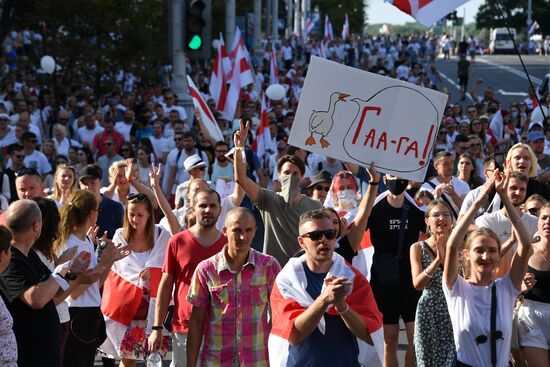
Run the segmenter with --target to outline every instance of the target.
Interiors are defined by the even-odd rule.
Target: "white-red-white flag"
[[[319,56],[323,58],[327,58],[328,55],[327,54],[326,46],[325,46],[324,42],[320,41],[319,52]]]
[[[229,84],[230,84],[224,109],[222,113],[225,118],[230,121],[233,121],[235,113],[240,96],[241,92],[241,88],[245,86],[241,82],[241,68],[244,64],[246,67],[246,63],[241,63],[239,60],[245,59],[241,46],[237,48],[236,60],[232,73],[232,77]]]
[[[220,31],[219,46],[221,46],[221,50],[223,65],[224,73],[227,81],[229,79],[232,68],[232,62],[227,51],[227,50],[222,33]]]
[[[345,19],[342,30],[342,34],[341,35],[343,40],[350,38],[350,33],[349,24],[348,15],[346,12],[345,17]]]
[[[220,39],[218,46],[213,68],[211,74],[210,78],[209,89],[210,93],[216,104],[216,109],[223,112],[225,104],[227,95],[226,74],[224,70],[223,57],[223,40]]]
[[[325,40],[329,40],[329,41],[334,39],[334,35],[332,25],[329,18],[328,14],[326,15],[325,16],[325,31],[324,36]]]
[[[306,20],[306,25],[304,35],[304,41],[307,40],[307,37],[309,34],[313,29],[315,25],[314,21],[309,17]]]
[[[220,129],[218,124],[206,102],[200,93],[190,76],[188,75],[187,77],[189,89],[189,93],[193,100],[193,104],[196,109],[200,112],[202,125],[206,129],[205,133],[217,141],[224,140],[224,136]]]
[[[418,22],[427,27],[430,26],[460,6],[469,0],[388,0],[388,2],[392,4],[404,12],[415,18]]]
[[[256,132],[256,136],[252,146],[252,149],[257,155],[260,160],[263,161],[266,149],[271,143],[271,136],[269,127],[268,114],[266,99],[265,93],[262,96],[261,112],[260,117],[260,122],[257,128]]]
[[[272,46],[272,50],[270,54],[270,76],[269,85],[277,84],[278,82],[278,71],[276,54],[273,43]]]
[[[241,87],[245,87],[249,84],[254,83],[254,78],[251,66],[249,53],[247,49],[243,39],[239,28],[237,26],[235,33],[232,48],[229,54],[232,64],[232,70],[229,75],[228,79],[232,80],[236,68],[236,64],[240,63],[239,73],[240,77],[240,81]],[[241,55],[239,57],[239,50]]]

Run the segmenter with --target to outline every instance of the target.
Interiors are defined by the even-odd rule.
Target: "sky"
[[[369,24],[378,24],[382,23],[391,24],[403,24],[407,22],[414,22],[415,20],[392,5],[382,0],[368,0],[368,9],[367,11]],[[462,17],[465,9],[466,13],[466,24],[470,23],[475,21],[475,16],[480,5],[484,4],[484,0],[471,0],[457,9],[458,16]]]

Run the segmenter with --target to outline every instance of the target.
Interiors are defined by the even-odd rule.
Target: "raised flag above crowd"
[[[467,0],[387,0],[387,2],[391,3],[402,11],[416,19],[421,24],[428,27],[432,25],[437,21],[456,9],[456,8],[469,1]]]

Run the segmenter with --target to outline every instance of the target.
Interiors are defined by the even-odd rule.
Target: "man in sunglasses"
[[[362,274],[345,262],[341,256],[334,252],[336,244],[336,231],[329,215],[321,210],[315,210],[301,215],[299,221],[299,230],[298,243],[305,253],[298,258],[291,258],[278,275],[271,293],[272,327],[269,343],[270,364],[275,366],[358,366],[359,351],[365,343],[381,346],[382,334],[382,317],[378,309],[368,282]]]
[[[40,151],[36,150],[37,144],[37,138],[35,134],[31,132],[25,132],[21,137],[23,148],[23,152],[25,156],[24,161],[24,167],[36,169],[43,178],[53,170],[46,156]],[[8,160],[7,167],[12,167],[12,162]]]
[[[8,177],[10,188],[10,197],[8,198],[10,203],[18,199],[18,196],[16,188],[16,173],[24,167],[24,161],[25,157],[24,150],[23,146],[17,144],[13,144],[8,147],[8,152],[10,159],[11,163],[11,167],[7,167],[4,171],[4,174]]]

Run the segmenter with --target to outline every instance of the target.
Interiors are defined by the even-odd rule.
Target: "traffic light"
[[[202,0],[190,0],[186,10],[186,48],[191,51],[196,51],[201,49],[204,45],[203,30],[206,25],[206,20],[204,19],[203,12],[206,6],[205,2]]]
[[[447,20],[457,20],[457,11],[454,11],[450,13],[445,17]]]

